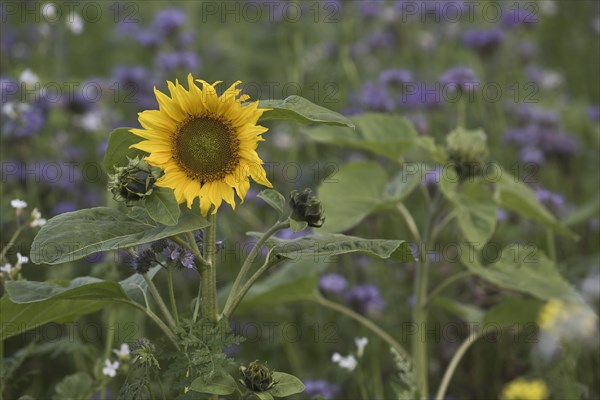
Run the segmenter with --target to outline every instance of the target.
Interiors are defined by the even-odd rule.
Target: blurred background
[[[1,177],[0,228],[4,245],[16,227],[10,199],[23,199],[47,218],[81,208],[115,204],[106,188],[107,178],[101,164],[109,133],[118,126],[138,127],[137,112],[157,107],[152,88],[166,89],[166,80],[185,79],[188,73],[210,82],[223,80],[223,88],[240,79],[252,99],[283,98],[295,94],[349,116],[372,111],[406,116],[421,135],[430,135],[440,142],[457,123],[457,87],[467,99],[466,126],[485,129],[493,158],[534,188],[539,199],[560,219],[597,201],[600,178],[600,7],[598,1],[401,1],[311,1],[247,1],[89,1],[75,2],[4,1],[0,2]],[[328,361],[333,351],[345,352],[359,333],[355,324],[312,306],[298,305],[257,310],[241,315],[235,326],[242,335],[261,338],[232,349],[241,360],[267,359],[273,368],[294,373],[326,398],[354,398],[355,388],[351,376]],[[375,158],[367,153],[314,144],[303,133],[309,127],[283,123],[271,123],[259,150],[275,188],[283,193],[316,185],[346,162]],[[328,273],[339,273],[352,294],[345,300],[392,331],[410,318],[412,270],[358,257],[346,257],[328,266]],[[449,391],[459,398],[495,398],[503,384],[531,368],[530,344],[507,336],[492,344],[478,343],[466,358]],[[600,277],[599,240],[600,221],[596,212],[573,227],[582,238],[579,242],[556,242],[562,273],[577,287],[593,287]],[[82,344],[78,351],[55,355],[41,354],[30,358],[12,384],[17,394],[23,386],[42,398],[61,377],[79,368],[85,351],[94,353],[98,341],[73,328]],[[120,280],[132,271],[121,255],[97,255],[82,262],[45,268],[25,263],[22,272],[29,280],[91,275]],[[268,215],[254,189],[235,214],[229,209],[223,211],[218,234],[226,246],[244,246],[244,232],[266,228]],[[545,232],[499,209],[499,228],[493,240],[504,242],[534,240]],[[368,237],[395,238],[408,235],[400,217],[376,214],[351,232]],[[596,346],[573,370],[587,390],[586,398],[598,398],[598,350]],[[367,359],[381,391],[391,396],[386,380],[395,374],[385,346]],[[459,342],[439,341],[431,346],[433,386]],[[182,305],[194,297],[197,276],[184,270],[177,280]],[[462,294],[466,301],[483,307],[494,298],[489,288],[470,288]],[[33,339],[20,336],[5,343],[5,352],[10,356]],[[223,263],[221,279],[226,283],[240,263],[233,257]],[[290,341],[281,328],[291,322],[304,334]],[[35,232],[27,231],[16,247],[25,255]],[[129,341],[143,335],[146,328],[136,325],[135,332],[121,332]],[[122,310],[119,321],[141,321],[141,316]],[[277,322],[272,341],[266,337],[267,322]],[[86,317],[87,324],[102,324],[102,314]],[[453,319],[441,310],[435,316],[442,324]],[[452,268],[441,261],[438,270]],[[559,380],[561,370],[551,371]]]

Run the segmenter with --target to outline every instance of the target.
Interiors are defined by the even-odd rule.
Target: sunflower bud
[[[306,221],[310,227],[321,227],[325,220],[323,208],[318,198],[314,196],[310,196],[311,190],[308,188],[301,192],[294,190],[290,193],[290,199],[289,204],[293,211],[291,217],[293,219],[297,221]]]
[[[454,164],[458,177],[462,180],[481,175],[489,156],[489,151],[487,147],[487,135],[481,130],[466,130],[459,128],[453,131],[446,136],[447,150],[450,159]]]
[[[129,164],[125,167],[115,167],[116,173],[110,175],[108,187],[113,194],[113,198],[117,201],[124,202],[128,205],[144,198],[152,193],[153,186],[161,171],[151,167],[143,160],[137,157],[133,159],[129,159]]]
[[[248,367],[242,366],[240,368],[240,372],[243,378],[239,381],[249,389],[255,392],[263,392],[269,390],[278,382],[273,381],[272,373],[265,364],[260,364],[257,360],[250,363]]]

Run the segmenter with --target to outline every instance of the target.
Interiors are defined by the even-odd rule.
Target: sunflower
[[[272,187],[266,176],[262,161],[256,150],[259,141],[263,141],[262,134],[268,130],[256,123],[266,109],[258,109],[258,101],[248,104],[242,104],[250,96],[240,95],[239,80],[230,86],[220,97],[214,89],[221,81],[210,84],[202,80],[195,80],[203,85],[201,89],[196,85],[193,77],[189,73],[187,90],[177,81],[173,82],[167,81],[170,97],[154,88],[160,110],[147,110],[139,113],[139,121],[144,129],[131,129],[132,133],[146,139],[130,147],[150,153],[145,159],[148,164],[161,168],[165,174],[156,181],[157,186],[172,188],[178,203],[186,203],[190,209],[196,197],[200,199],[200,208],[202,215],[206,216],[213,205],[212,214],[216,213],[223,200],[235,208],[234,190],[242,203],[250,187],[249,177],[261,185]]]

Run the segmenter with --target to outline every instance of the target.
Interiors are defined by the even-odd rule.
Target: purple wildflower
[[[380,311],[384,308],[385,304],[382,298],[379,290],[377,286],[373,284],[366,283],[355,286],[344,294],[344,300],[356,310],[361,313],[365,314],[371,312],[376,312]]]
[[[517,28],[521,26],[526,27],[531,27],[535,26],[538,22],[538,17],[533,11],[526,9],[519,8],[515,9],[510,9],[504,11],[502,19],[502,23],[506,28],[513,29]]]
[[[596,105],[594,106],[590,106],[587,111],[588,115],[588,116],[592,121],[597,123],[600,122],[600,105]]]
[[[139,45],[146,48],[153,48],[157,47],[160,43],[162,39],[160,35],[156,32],[151,30],[141,30],[135,34],[135,38]]]
[[[504,39],[505,35],[503,31],[499,29],[484,29],[474,28],[468,30],[463,33],[462,40],[465,46],[474,50],[483,55],[488,55],[500,45]]]
[[[159,53],[156,58],[156,63],[159,68],[166,71],[180,70],[189,71],[194,71],[200,66],[200,58],[194,53],[185,51],[186,52],[171,52]]]
[[[561,194],[553,192],[549,190],[542,187],[536,187],[534,191],[539,201],[545,204],[550,208],[555,211],[559,213],[565,210],[565,199]]]
[[[56,203],[54,207],[53,206],[51,215],[59,215],[67,212],[71,212],[77,210],[77,206],[74,202],[70,201],[61,201],[57,203]]]
[[[359,2],[358,2],[361,15],[366,18],[370,18],[377,17],[383,11],[383,7],[385,4],[385,2],[381,0],[364,0]]]
[[[368,81],[364,86],[361,93],[360,102],[362,106],[370,110],[383,111],[387,112],[392,111],[394,107],[394,103],[386,88],[380,85]]]
[[[6,103],[3,107],[2,111],[4,115],[2,125],[3,135],[16,137],[20,138],[25,137],[29,137],[34,135],[41,131],[45,124],[46,120],[44,111],[40,108],[33,105],[22,103],[13,107],[12,111],[6,111],[10,103]]]
[[[385,70],[381,72],[379,77],[379,81],[387,85],[393,84],[402,85],[409,83],[413,81],[413,76],[411,71],[406,69],[388,69],[390,70]]]
[[[323,380],[304,380],[305,389],[302,395],[308,396],[308,398],[315,398],[316,396],[320,396],[325,399],[328,400],[334,399],[340,391],[339,385]]]
[[[536,147],[532,146],[527,146],[522,148],[520,152],[520,158],[522,162],[530,164],[540,165],[544,163],[545,159],[544,152],[540,149]]]
[[[430,187],[437,186],[441,178],[442,171],[442,167],[437,166],[432,170],[427,170],[423,171],[422,179],[422,183],[426,186]]]
[[[154,19],[153,26],[161,33],[165,36],[175,33],[179,28],[185,24],[186,20],[186,14],[182,10],[174,8],[169,9],[164,9],[157,13]]]
[[[497,208],[496,211],[496,219],[498,223],[503,223],[507,221],[508,219],[508,215],[507,211],[501,208]]]
[[[397,105],[403,108],[430,109],[438,107],[441,103],[442,95],[440,92],[438,85],[430,85],[426,83],[419,82],[407,84],[405,90],[400,95],[397,100]]]
[[[345,277],[339,274],[333,273],[329,273],[331,274],[326,274],[320,277],[319,282],[319,287],[322,292],[326,293],[330,293],[339,294],[343,292],[347,286],[348,283]]]
[[[474,91],[481,82],[476,77],[474,72],[470,67],[458,66],[448,69],[439,79],[440,83],[446,87],[447,87],[450,92],[459,91]]]
[[[181,265],[182,265],[186,268],[191,269],[195,268],[194,260],[194,256],[190,250],[186,249],[185,249],[184,253],[181,255],[180,259]]]

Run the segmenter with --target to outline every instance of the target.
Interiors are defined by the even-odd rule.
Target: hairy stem
[[[174,329],[177,325],[174,319],[163,300],[155,285],[152,280],[148,277],[147,273],[142,274],[142,275],[152,295],[159,307],[167,322],[171,329]]]
[[[315,302],[320,305],[343,314],[355,320],[375,334],[405,358],[410,359],[409,355],[402,345],[396,341],[393,337],[373,322],[349,308],[338,303],[330,301],[317,294],[316,297],[311,296],[304,299],[305,300]]]
[[[263,246],[267,239],[280,230],[288,228],[290,226],[288,221],[276,222],[257,242],[252,249],[246,260],[244,262],[233,284],[224,307],[223,315],[230,316],[232,311],[235,307],[232,307],[234,300],[238,297],[237,295],[244,279],[252,265],[261,247]]]
[[[208,265],[201,269],[202,299],[202,310],[203,318],[207,318],[215,323],[218,319],[217,308],[216,283],[216,214],[210,214],[208,218],[210,223],[210,225],[206,228],[204,240],[204,257]]]
[[[253,274],[239,291],[233,297],[231,301],[225,306],[222,314],[224,318],[228,318],[232,315],[235,310],[239,305],[247,293],[253,285],[260,277],[263,274],[270,268],[279,262],[281,260],[273,260],[267,259],[263,265]]]
[[[167,274],[168,280],[169,296],[172,313],[173,317],[174,316],[176,324],[179,325],[179,318],[174,293],[173,279],[172,272],[172,268],[167,268],[168,276]]]
[[[482,332],[472,332],[465,340],[457,350],[450,362],[445,372],[441,383],[435,398],[437,400],[443,400],[447,389],[454,372],[460,361],[470,346],[478,339],[482,336]]]

